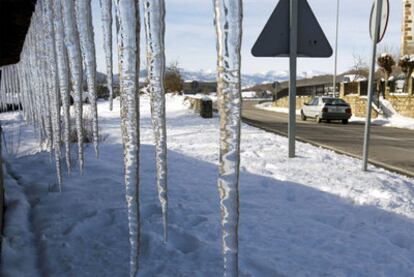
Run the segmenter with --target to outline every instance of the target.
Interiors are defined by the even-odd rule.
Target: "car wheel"
[[[331,123],[331,119],[330,121],[328,118],[327,123]]]
[[[321,123],[322,121],[322,119],[318,116],[316,116],[316,121],[317,123]]]
[[[348,119],[343,119],[342,122],[342,124],[348,124]]]
[[[302,110],[301,112],[301,119],[302,121],[306,121],[307,119],[307,118],[304,114]]]

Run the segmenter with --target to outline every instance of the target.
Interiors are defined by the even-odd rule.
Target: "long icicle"
[[[112,45],[112,0],[100,0],[101,12],[102,23],[103,37],[103,42],[105,55],[106,67],[107,86],[109,94],[109,108],[112,112],[113,106],[113,68]]]
[[[78,32],[75,20],[75,15],[74,2],[71,0],[62,0],[62,16],[64,25],[65,37],[65,44],[67,48],[71,79],[73,95],[75,107],[75,118],[77,133],[79,166],[81,173],[83,170],[84,159],[83,142],[83,118],[82,95],[82,77],[83,79],[82,61],[79,38]]]
[[[53,140],[53,151],[54,149],[56,167],[57,177],[59,187],[59,191],[61,191],[61,185],[62,181],[61,172],[61,150],[60,145],[61,139],[60,132],[61,134],[60,123],[60,99],[58,77],[58,69],[56,57],[55,38],[53,24],[53,9],[51,0],[44,0],[46,33],[47,56],[48,60],[47,62],[49,70],[49,84],[48,88],[50,103],[50,109],[52,126]]]
[[[124,134],[124,158],[125,174],[126,196],[128,211],[130,248],[130,276],[134,277],[138,275],[139,261],[140,216],[139,215],[139,126],[139,107],[138,90],[139,34],[139,18],[138,5],[136,0],[116,0],[119,18],[119,30],[118,41],[120,53],[120,88],[122,101],[121,105],[121,127]]]
[[[221,217],[224,266],[224,276],[230,277],[234,277],[238,276],[238,233],[239,211],[239,175],[240,153],[240,133],[241,99],[240,71],[241,57],[240,53],[242,33],[242,0],[213,0],[215,15],[215,24],[217,40],[217,84],[218,100],[220,116],[220,141],[219,172],[218,185],[220,197]]]
[[[149,83],[149,88],[151,99],[151,112],[156,150],[156,161],[157,183],[158,195],[162,210],[164,231],[163,235],[165,243],[168,237],[167,226],[168,213],[167,166],[167,144],[166,125],[165,102],[165,91],[164,87],[165,67],[164,37],[165,35],[165,5],[164,0],[145,0],[143,3],[144,9],[146,38],[147,60],[147,68]]]
[[[91,0],[84,0],[80,1],[76,1],[76,16],[83,59],[85,66],[86,75],[88,91],[88,98],[90,103],[92,122],[92,133],[94,149],[97,157],[99,156],[98,147],[99,136],[98,131],[97,97],[96,86],[96,60],[95,53],[94,34],[92,22]]]
[[[39,75],[41,79],[41,91],[40,93],[43,104],[43,118],[46,131],[46,147],[50,155],[50,160],[52,160],[53,144],[53,135],[51,113],[51,109],[50,107],[51,103],[50,94],[44,92],[48,92],[49,88],[49,76],[47,52],[46,33],[43,31],[47,28],[44,15],[42,11],[44,7],[44,3],[39,1],[41,10],[38,28],[37,32],[38,36],[38,48],[40,54],[39,61]]]
[[[59,80],[60,93],[63,110],[63,121],[64,125],[63,134],[63,139],[65,147],[65,158],[68,174],[70,174],[71,170],[70,138],[70,105],[69,82],[69,76],[67,56],[66,49],[64,43],[64,31],[62,17],[61,4],[61,0],[55,0],[53,4],[54,16],[55,46],[56,45],[57,60]]]

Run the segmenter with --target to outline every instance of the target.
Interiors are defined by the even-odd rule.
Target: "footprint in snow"
[[[201,244],[198,238],[189,234],[176,229],[171,228],[169,231],[169,243],[176,249],[182,253],[186,254],[194,252],[198,249],[199,249]]]
[[[74,235],[72,234],[78,235],[89,234],[99,232],[106,227],[114,224],[116,216],[115,214],[115,210],[109,209],[110,210],[98,211],[94,211],[85,215],[82,219],[76,220],[73,224],[63,231],[63,236]]]

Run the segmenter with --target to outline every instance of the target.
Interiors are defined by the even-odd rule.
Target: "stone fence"
[[[386,90],[383,83],[377,85],[376,92],[374,96],[374,103],[378,103],[378,92],[382,93],[385,88],[385,99],[389,101],[392,105],[396,112],[403,116],[410,117],[414,117],[414,88],[412,80],[409,85],[407,93],[398,93],[392,91],[395,91],[395,86],[392,82]],[[367,81],[362,82],[346,83],[342,83],[340,87],[340,97],[347,101],[351,105],[354,115],[360,117],[365,116],[367,96]],[[373,116],[376,117],[378,116],[378,110],[373,109]]]
[[[367,98],[368,84],[366,80],[361,82],[341,83],[339,89],[341,98],[342,98],[350,104],[352,109],[353,115],[359,117],[364,117],[366,113]],[[390,86],[385,90],[385,99],[389,101],[398,113],[403,116],[414,118],[414,90],[413,81],[411,81],[408,87],[408,93],[398,93],[394,92],[396,87],[394,83],[390,81]],[[297,94],[296,105],[296,109],[302,108],[304,104],[310,102],[313,96],[326,94],[323,88],[320,91],[321,85],[317,86],[300,87],[300,93]],[[282,90],[278,95],[277,100],[272,104],[276,107],[288,107],[288,94],[287,90]],[[372,111],[372,117],[374,118],[378,117],[379,112],[378,108],[378,91],[384,91],[384,83],[379,83],[376,88],[376,92],[374,96],[374,108]]]

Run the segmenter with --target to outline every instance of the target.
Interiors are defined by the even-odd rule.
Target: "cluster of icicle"
[[[8,106],[16,107],[20,109],[26,121],[34,126],[38,134],[41,147],[47,149],[52,154],[56,164],[57,180],[60,191],[62,182],[62,173],[61,158],[64,157],[68,174],[71,172],[71,114],[70,110],[71,98],[74,103],[74,111],[79,169],[83,170],[83,135],[85,126],[83,126],[83,100],[87,98],[91,107],[93,142],[97,153],[98,149],[98,134],[96,96],[96,72],[95,49],[93,34],[90,1],[76,1],[76,8],[73,0],[39,0],[36,5],[22,51],[19,63],[1,68],[2,74],[2,82],[0,94],[2,108],[6,110]],[[83,65],[84,63],[87,79],[87,93],[83,94]],[[64,155],[62,153],[62,140],[64,147]]]
[[[85,126],[83,117],[84,99],[88,99],[91,116],[92,141],[97,156],[99,139],[96,82],[96,65],[94,35],[92,21],[91,0],[38,0],[19,63],[0,68],[0,108],[4,110],[12,107],[20,110],[27,123],[32,124],[37,130],[41,147],[49,151],[55,160],[59,190],[62,183],[62,169],[61,160],[63,156],[68,174],[72,171],[71,146],[72,133],[76,134],[78,165],[81,173],[84,165],[84,154],[83,147]],[[224,276],[238,276],[238,270],[239,168],[240,130],[240,56],[242,20],[242,0],[213,0],[217,41],[217,73],[220,119],[220,153],[218,185],[220,196],[223,236]],[[139,267],[140,225],[139,202],[139,112],[140,22],[140,2],[136,0],[114,0],[120,92],[120,113],[124,160],[124,173],[129,229],[130,251],[130,276],[137,276]],[[165,0],[142,0],[146,41],[148,81],[148,90],[150,94],[152,123],[154,129],[157,187],[162,210],[164,231],[164,242],[167,242],[167,210],[168,206],[167,187],[167,141],[165,111],[165,91],[164,87],[165,61],[164,41],[165,31]],[[107,81],[110,109],[113,105],[112,40],[112,0],[100,0]]]

